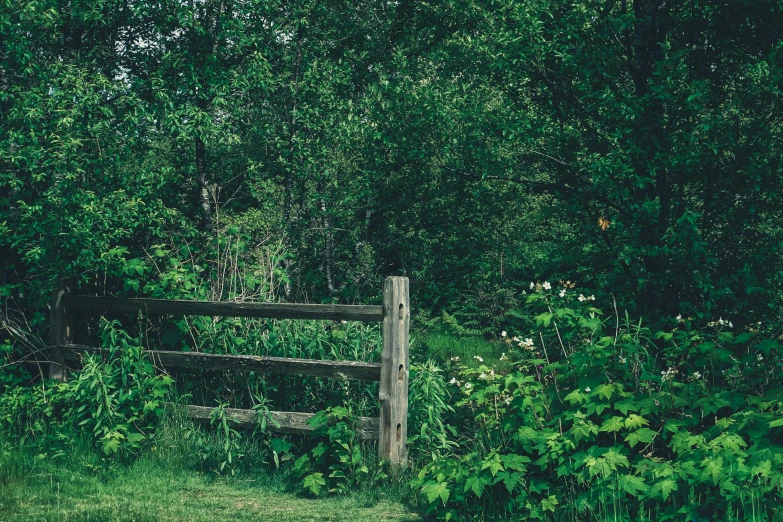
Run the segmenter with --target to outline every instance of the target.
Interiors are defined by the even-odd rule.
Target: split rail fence
[[[81,353],[101,351],[100,349],[73,343],[74,321],[80,311],[106,311],[168,315],[190,315],[319,320],[338,320],[372,322],[383,322],[381,363],[318,360],[291,358],[153,350],[146,351],[154,362],[164,367],[182,367],[194,369],[311,375],[329,378],[370,381],[379,381],[380,418],[359,418],[359,435],[366,439],[377,439],[379,459],[390,461],[392,467],[398,467],[407,460],[406,443],[407,438],[409,318],[409,285],[406,277],[389,277],[384,281],[383,306],[199,301],[82,296],[71,294],[67,285],[55,290],[52,297],[50,328],[50,378],[65,382],[67,375],[66,361],[79,361]],[[289,433],[306,434],[314,429],[306,423],[315,415],[311,413],[270,411],[268,415],[278,423],[267,423],[267,429]],[[226,413],[242,426],[249,427],[257,421],[257,411],[229,408]],[[209,419],[212,407],[190,405],[186,407],[191,418],[202,421]]]

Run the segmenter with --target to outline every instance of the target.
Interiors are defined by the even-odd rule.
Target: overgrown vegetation
[[[239,497],[242,481],[260,481],[262,491],[297,495],[305,518],[335,518],[342,501],[360,517],[379,518],[377,511],[350,503],[407,503],[406,509],[448,520],[781,520],[781,433],[783,185],[783,10],[779,2],[544,1],[385,2],[246,1],[0,0],[0,477],[0,518],[166,518],[159,509],[103,494],[95,506],[61,507],[54,499],[72,501],[98,485],[130,496],[121,476],[143,484],[144,476]],[[377,324],[112,314],[79,316],[73,326],[76,341],[103,349],[77,362],[66,383],[47,381],[49,296],[64,281],[78,294],[169,299],[379,304],[382,279],[390,274],[410,277],[412,304],[408,469],[397,476],[376,460],[376,448],[357,433],[357,418],[378,415],[378,384],[312,377],[162,369],[147,356],[147,349],[378,362],[381,348]],[[271,410],[315,413],[313,438],[274,433],[265,413]],[[253,431],[232,422],[228,408],[254,409],[260,422]],[[181,403],[212,407],[210,421],[198,426],[184,417]],[[180,505],[171,517],[214,518]],[[170,503],[163,491],[149,496]]]
[[[460,396],[457,407],[463,416],[459,425],[467,443],[424,466],[412,484],[428,501],[430,513],[452,520],[513,516],[520,519],[627,520],[780,520],[779,501],[783,481],[778,463],[783,462],[783,404],[781,400],[782,344],[750,328],[736,332],[732,320],[721,319],[705,328],[694,328],[692,317],[673,319],[670,330],[655,332],[615,309],[608,317],[587,297],[566,286],[548,291],[538,284],[528,300],[536,326],[516,336],[504,333],[507,348],[499,365],[485,364],[478,355],[479,366],[467,366],[456,360],[451,367],[453,391]]]

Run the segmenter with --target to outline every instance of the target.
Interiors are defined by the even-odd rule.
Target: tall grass
[[[422,346],[419,350],[427,356],[444,363],[455,357],[459,357],[459,361],[469,366],[476,366],[482,363],[475,357],[480,357],[487,364],[494,364],[499,362],[505,347],[505,343],[489,341],[482,336],[474,335],[464,335],[456,336],[445,328],[436,327],[426,329],[420,336]]]

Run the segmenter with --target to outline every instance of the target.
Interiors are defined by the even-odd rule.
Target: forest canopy
[[[384,275],[409,275],[416,307],[434,314],[462,312],[474,326],[496,332],[531,281],[573,280],[599,294],[615,296],[621,306],[656,317],[732,315],[742,322],[778,315],[782,268],[781,144],[783,113],[783,18],[779,2],[535,1],[368,2],[46,0],[3,2],[0,15],[0,291],[22,309],[43,311],[52,289],[64,279],[73,279],[80,292],[105,295],[355,303],[377,300]]]

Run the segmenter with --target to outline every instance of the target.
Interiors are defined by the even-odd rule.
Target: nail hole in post
[[[404,304],[400,303],[399,308],[399,320],[402,321],[403,319],[403,305]]]
[[[396,434],[396,439],[399,444],[401,441],[401,424],[398,423],[397,425]]]
[[[398,375],[398,380],[401,381],[403,380],[404,374],[404,365],[400,364],[399,366]]]

